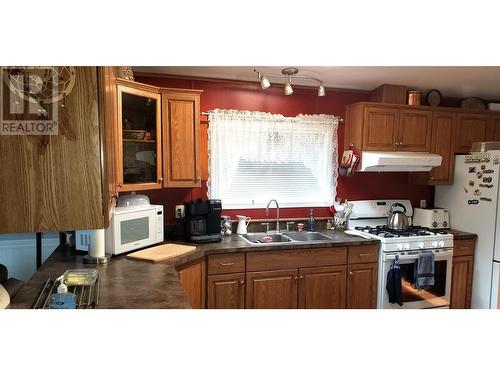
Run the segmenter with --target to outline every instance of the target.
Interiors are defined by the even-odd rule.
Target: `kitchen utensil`
[[[419,106],[421,103],[421,92],[419,91],[414,90],[412,91],[408,91],[408,105],[415,106]]]
[[[68,286],[87,286],[91,285],[95,283],[97,279],[99,274],[97,269],[70,269],[63,272],[64,279],[64,283]]]
[[[441,92],[436,89],[432,89],[427,93],[426,98],[427,104],[430,106],[439,106],[439,105],[441,102]]]
[[[395,230],[406,230],[408,226],[408,219],[406,215],[406,207],[399,203],[394,203],[390,208],[388,214],[387,220],[387,224],[388,228]]]
[[[250,224],[251,219],[252,218],[241,215],[236,215],[236,216],[238,219],[237,234],[247,234],[247,229],[249,222]]]
[[[133,192],[129,194],[122,195],[118,198],[117,207],[143,206],[149,206],[150,202],[149,198],[145,195],[141,194],[137,194]]]
[[[232,222],[230,216],[223,215],[222,217],[221,215],[221,234],[224,235],[231,235],[232,233]]]
[[[127,255],[127,258],[152,262],[154,263],[163,261],[182,255],[189,253],[196,250],[196,246],[191,246],[175,244],[163,244],[147,249],[138,251]]]
[[[462,99],[460,103],[460,107],[463,109],[478,110],[486,110],[486,104],[484,100],[480,98],[476,97],[470,97],[468,98]]]

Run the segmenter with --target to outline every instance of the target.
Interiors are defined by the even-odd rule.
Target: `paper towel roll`
[[[95,258],[100,258],[105,256],[105,229],[98,229],[91,231],[89,249],[89,256]]]

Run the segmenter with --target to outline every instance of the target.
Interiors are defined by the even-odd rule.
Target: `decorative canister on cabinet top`
[[[117,76],[120,78],[128,79],[129,80],[134,81],[134,75],[131,67],[130,66],[127,66],[123,67],[117,67]]]
[[[413,91],[408,91],[408,105],[419,106],[421,103],[421,93],[420,91],[412,90]]]

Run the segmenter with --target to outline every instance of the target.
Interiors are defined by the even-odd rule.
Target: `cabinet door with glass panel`
[[[132,84],[126,85],[118,85],[118,138],[117,173],[118,191],[129,191],[161,188],[163,179],[161,162],[162,158],[161,129],[161,95],[153,90],[141,89],[139,84]]]

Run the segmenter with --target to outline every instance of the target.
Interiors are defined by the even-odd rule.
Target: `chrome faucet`
[[[266,212],[266,216],[269,216],[269,208],[270,204],[274,201],[276,204],[276,210],[277,208],[276,215],[276,232],[278,233],[280,232],[279,223],[279,205],[276,199],[271,199],[268,203],[265,212]]]

